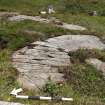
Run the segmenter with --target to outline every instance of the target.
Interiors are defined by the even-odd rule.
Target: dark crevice
[[[3,49],[7,47],[8,41],[0,37],[0,49]]]
[[[44,59],[40,59],[37,58],[33,59],[32,60],[42,61]]]
[[[30,43],[32,44],[27,44],[28,49],[32,49],[37,45]]]
[[[46,55],[51,58],[56,58],[50,55]]]

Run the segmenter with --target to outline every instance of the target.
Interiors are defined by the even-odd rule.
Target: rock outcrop
[[[29,20],[38,21],[44,23],[53,23],[55,26],[60,27],[65,29],[74,30],[80,30],[81,31],[86,30],[86,28],[78,25],[70,24],[62,22],[61,22],[58,20],[54,18],[55,19],[46,19],[39,16],[34,16],[20,15],[16,15],[18,16],[9,17],[9,20],[12,21],[16,21]]]
[[[65,49],[63,50],[67,52],[71,51],[75,51],[79,49],[84,49],[82,48],[87,49],[101,49],[99,50],[105,49],[105,44],[101,42],[101,41],[98,37],[90,35],[65,35],[61,36],[53,38],[48,39],[47,42],[48,45],[51,45],[58,48],[63,49]]]
[[[62,36],[51,38],[43,42],[35,42],[15,52],[12,57],[13,66],[20,72],[18,80],[23,86],[24,87],[31,89],[40,88],[47,82],[49,77],[50,77],[52,81],[64,81],[64,76],[62,72],[63,69],[63,71],[71,64],[70,61],[70,57],[68,54],[68,52],[72,51],[76,51],[76,50],[81,48],[92,49],[105,49],[105,44],[102,43],[99,38],[95,37],[96,36],[84,35],[64,35]]]
[[[0,101],[0,105],[24,105],[19,103],[8,102]]]
[[[7,19],[8,17],[20,15],[19,14],[18,12],[0,12],[0,19]]]
[[[86,62],[91,65],[95,67],[97,70],[102,71],[102,72],[105,77],[105,62],[102,62],[101,60],[94,58],[89,58],[91,59],[87,59]]]
[[[20,73],[20,75],[18,81],[25,87],[30,88],[28,89],[38,88],[42,87],[48,80],[49,76],[53,81],[63,81],[63,74],[58,72],[62,71],[62,68],[65,68],[70,65],[70,59],[66,52],[62,52],[55,48],[43,45],[33,43],[33,44],[22,49],[16,52],[13,56],[13,64],[15,68],[17,68]]]

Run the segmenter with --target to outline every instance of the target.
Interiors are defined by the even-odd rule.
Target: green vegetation
[[[105,12],[105,1],[103,0],[87,0],[89,1],[83,0],[85,1],[81,0],[45,0],[47,1],[39,0],[17,0],[19,1],[15,0],[0,0],[0,10],[3,11],[17,11],[22,13],[33,14],[38,14],[38,11],[42,10],[46,10],[48,6],[48,5],[52,5],[53,4],[55,8],[55,9],[60,11],[60,13],[65,13],[63,12],[75,14],[82,13],[87,14],[88,12],[95,11],[95,10],[101,15],[105,15],[104,10]]]
[[[0,11],[13,11],[18,12],[23,14],[34,15],[38,15],[38,11],[47,9],[48,5],[53,4],[56,10],[56,14],[51,15],[49,16],[54,16],[63,21],[69,23],[78,24],[86,27],[88,29],[85,31],[77,31],[67,30],[60,28],[57,27],[52,24],[48,24],[36,22],[31,21],[27,20],[19,22],[10,22],[5,18],[0,20],[0,94],[0,100],[15,101],[21,102],[26,104],[36,105],[40,103],[37,101],[23,101],[14,99],[9,96],[9,92],[15,87],[19,87],[19,85],[16,81],[18,74],[17,70],[16,69],[12,67],[11,60],[12,53],[17,50],[21,48],[34,41],[40,40],[44,40],[50,37],[67,34],[86,34],[95,35],[101,38],[102,41],[105,42],[105,17],[102,17],[105,15],[104,10],[105,12],[105,1],[103,0],[0,0]],[[105,105],[105,80],[102,74],[93,67],[89,65],[85,64],[85,59],[89,57],[94,57],[99,59],[103,61],[105,61],[105,52],[94,49],[92,50],[85,50],[81,49],[75,52],[70,52],[69,55],[71,56],[73,65],[70,67],[65,71],[64,72],[66,76],[67,80],[67,82],[62,86],[61,90],[53,83],[52,82],[48,83],[47,87],[46,88],[47,92],[46,93],[42,91],[38,93],[33,90],[29,91],[25,90],[24,94],[33,95],[46,95],[52,94],[51,92],[57,93],[61,96],[69,97],[73,97],[75,101],[68,103],[63,103],[65,105]],[[99,16],[93,17],[88,15],[88,12],[94,11],[95,10],[98,12]],[[50,102],[40,102],[41,105],[47,105],[51,104]],[[57,103],[52,103],[55,105],[62,105],[62,103]]]
[[[72,63],[75,63],[73,64],[78,63],[85,63],[85,60],[89,58],[96,58],[101,60],[105,62],[105,51],[104,50],[100,51],[102,50],[93,49],[91,50],[85,49],[80,49],[75,52],[69,52],[69,56],[71,56],[71,59]]]
[[[105,11],[104,7],[105,1],[103,0],[87,0],[89,1],[83,0],[85,1],[81,0],[64,0],[65,5],[65,9],[68,13],[69,12],[73,14],[83,13],[87,14],[88,12],[97,11],[100,15],[104,15],[104,9]]]
[[[99,16],[97,16],[93,17],[95,16],[91,17],[93,16],[80,15],[82,14],[78,15],[65,14],[67,13],[63,14],[65,15],[61,14],[56,15],[56,17],[62,20],[62,21],[74,24],[78,24],[84,26],[88,28],[88,30],[81,33],[82,34],[91,35],[95,35],[99,37],[104,41],[105,41],[105,23],[104,25],[105,21],[105,17]]]
[[[102,73],[98,71],[95,71],[97,70],[93,67],[89,65],[85,64],[84,65],[82,64],[76,64],[72,65],[68,71],[67,71],[65,75],[66,75],[68,83],[69,83],[75,92],[81,94],[79,95],[93,96],[101,98],[105,98],[105,87],[104,89],[105,82],[105,78],[103,78]]]
[[[43,89],[45,93],[50,94],[48,95],[54,97],[55,96],[59,96],[60,92],[61,93],[60,89],[61,91],[61,87],[60,84],[55,83],[51,81],[51,80],[50,78],[48,82]]]

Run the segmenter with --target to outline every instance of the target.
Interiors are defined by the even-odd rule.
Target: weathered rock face
[[[105,44],[102,43],[98,37],[89,35],[65,35],[61,36],[53,38],[48,39],[47,42],[48,44],[54,46],[58,48],[65,49],[63,50],[67,52],[71,51],[75,51],[82,48],[83,50],[83,48],[86,49],[100,49],[101,50],[105,48]]]
[[[103,62],[100,60],[95,58],[91,58],[86,60],[87,63],[92,65],[98,70],[102,71],[104,76],[105,76],[105,62]]]
[[[0,105],[24,105],[19,103],[8,102],[0,101]]]
[[[24,48],[23,49],[16,52],[13,56],[13,61],[14,67],[16,67],[20,73],[19,80],[21,84],[23,84],[24,87],[31,88],[39,88],[43,86],[48,80],[48,79],[50,76],[53,81],[62,81],[63,79],[63,74],[57,72],[61,70],[61,69],[66,67],[70,65],[70,62],[69,57],[66,52],[61,52],[57,49],[50,47],[39,45],[38,45],[34,47],[33,46],[29,46]]]
[[[105,46],[98,38],[94,36],[84,35],[63,35],[65,36],[61,36],[49,39],[44,42],[35,42],[20,50],[15,52],[12,57],[13,61],[13,65],[20,73],[18,81],[25,87],[30,89],[35,88],[40,88],[47,82],[49,77],[54,81],[62,81],[64,80],[62,72],[62,70],[66,69],[71,64],[70,62],[70,58],[68,54],[69,51],[75,51],[80,48],[84,48],[91,49],[95,48],[98,49],[104,49],[105,47]]]

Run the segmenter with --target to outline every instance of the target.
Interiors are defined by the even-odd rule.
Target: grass
[[[64,34],[80,34],[85,32],[73,31],[65,30],[61,28],[58,28],[52,25],[39,23],[40,22],[35,22],[27,20],[20,22],[9,22],[4,20],[4,22],[2,21],[0,25],[0,37],[6,44],[4,49],[1,49],[0,56],[0,69],[1,73],[0,84],[0,90],[2,94],[0,94],[0,99],[3,100],[20,102],[24,103],[28,103],[32,105],[38,104],[40,103],[37,101],[24,101],[14,99],[16,98],[12,98],[9,96],[9,92],[15,87],[19,87],[19,85],[16,81],[17,75],[18,77],[18,72],[12,67],[11,62],[11,55],[14,51],[23,47],[29,43],[34,42],[32,41],[47,39],[47,38],[56,36]],[[85,105],[89,104],[90,105],[104,105],[103,99],[104,97],[104,85],[105,85],[104,81],[103,76],[94,69],[96,68],[91,67],[88,65],[79,65],[75,66],[74,64],[73,72],[72,76],[68,76],[72,78],[68,78],[68,80],[72,80],[66,83],[66,86],[65,84],[62,90],[62,91],[63,92],[58,95],[68,97],[72,97],[76,100],[74,102],[66,103],[62,103],[65,105],[65,104],[70,105],[68,104],[74,105],[76,104],[81,105],[81,104]],[[27,30],[39,32],[39,31],[45,35],[44,37],[37,34],[29,34],[25,33],[25,30]],[[30,91],[26,92],[25,90],[24,94],[33,95],[40,94],[38,95],[46,94],[42,92],[38,93],[37,93],[34,91]],[[51,104],[53,103],[51,102],[43,102],[43,101],[39,104],[44,104],[46,105]],[[104,52],[101,52],[100,50],[100,54],[104,59]],[[57,105],[57,104],[60,105],[61,103],[56,102],[52,104],[54,104]],[[84,56],[88,54],[84,52]],[[97,80],[92,81],[91,79],[95,79],[94,78]],[[80,85],[76,84],[78,81]],[[98,95],[103,97],[97,97]],[[98,82],[97,78],[98,79],[100,79]],[[85,80],[83,79],[85,76]],[[85,69],[85,70],[83,69],[84,67]],[[81,88],[78,87],[81,86]],[[82,77],[81,75],[82,73]],[[79,78],[78,76],[79,74]],[[91,76],[92,74],[92,78]]]
[[[18,85],[16,81],[17,76],[18,72],[13,68],[10,61],[10,57],[11,53],[9,52],[12,52],[6,49],[5,49],[1,51],[0,54],[0,92],[1,92],[0,96],[0,100],[5,100],[3,99],[8,100],[9,96],[8,96],[10,91],[12,90],[15,85],[17,88]]]
[[[83,96],[83,95],[97,97],[101,98],[105,98],[105,89],[104,91],[105,80],[101,72],[98,71],[93,67],[89,65],[85,64],[75,64],[71,66],[69,70],[68,70],[66,75],[68,82],[76,93],[78,93]]]
[[[82,13],[86,14],[90,11],[95,11],[95,10],[101,15],[105,15],[104,11],[105,9],[105,1],[103,0],[87,0],[89,1],[83,0],[85,1],[81,0],[45,0],[47,1],[39,0],[17,0],[19,1],[10,0],[6,1],[8,0],[1,0],[0,3],[0,10],[5,11],[17,11],[22,13],[31,14],[38,14],[38,11],[42,10],[46,10],[48,7],[48,5],[54,5],[54,8],[58,11],[60,11],[60,13],[64,13],[65,12],[75,14]]]
[[[26,21],[18,22],[5,22],[5,25],[2,21],[0,24],[0,35],[1,33],[0,37],[2,41],[3,40],[5,43],[6,41],[6,48],[9,48],[13,50],[18,48],[21,47],[22,47],[28,43],[38,40],[44,40],[48,38],[53,36],[57,36],[63,34],[71,33],[70,31],[62,29],[63,28],[59,28],[52,25],[49,28],[49,24],[43,24],[36,22],[25,20]],[[30,34],[25,31],[35,31],[35,33]],[[40,36],[39,32],[42,33]]]
[[[8,0],[1,0],[0,3],[0,9],[3,11],[17,11],[22,13],[31,14],[35,14],[33,15],[38,14],[38,11],[42,10],[46,10],[49,4],[50,5],[51,4],[58,5],[59,2],[55,0],[49,0],[51,1],[47,0],[46,1],[40,0],[30,0],[32,1],[26,0],[20,0],[16,1],[12,0],[6,1]],[[12,5],[11,3],[12,1]]]
[[[74,62],[72,66],[68,69],[65,72],[67,80],[63,87],[62,86],[61,91],[58,96],[73,97],[74,101],[69,103],[53,102],[46,102],[18,100],[9,96],[9,92],[15,87],[19,87],[19,85],[16,81],[18,74],[17,70],[16,69],[12,67],[11,60],[11,56],[13,52],[23,47],[32,42],[39,40],[44,40],[50,37],[52,37],[67,34],[86,34],[95,35],[99,37],[104,43],[105,41],[105,19],[104,15],[105,6],[104,8],[105,2],[104,0],[87,0],[89,1],[83,0],[49,0],[7,0],[0,0],[0,11],[14,11],[19,12],[23,14],[34,15],[38,15],[38,11],[47,9],[48,5],[53,4],[56,10],[56,14],[50,15],[56,17],[65,22],[69,23],[78,24],[83,26],[87,28],[87,30],[85,31],[77,31],[67,30],[60,28],[57,27],[52,24],[48,24],[37,22],[26,20],[19,22],[10,22],[6,20],[6,17],[4,20],[0,20],[0,94],[0,100],[12,101],[21,102],[25,104],[27,103],[31,105],[39,105],[37,104],[46,105],[52,104],[55,105],[105,105],[105,80],[102,74],[93,67],[84,63],[85,59],[89,57],[95,57],[103,61],[105,61],[105,52],[94,49],[95,50],[79,50],[76,52],[71,52],[70,55],[71,55]],[[42,92],[44,91],[39,92],[35,92],[35,90],[27,91],[29,90],[25,89],[23,94],[32,95],[47,95],[49,94]],[[97,16],[93,17],[88,15],[89,10],[90,11],[94,11],[95,10],[98,12],[99,16]],[[35,34],[30,32],[35,31]],[[28,30],[30,33],[25,32]]]
[[[71,62],[75,64],[76,63],[85,63],[85,60],[89,58],[96,58],[100,60],[105,62],[105,51],[103,50],[94,49],[90,50],[86,49],[79,49],[79,50],[71,52],[69,52],[69,56],[71,57]]]

